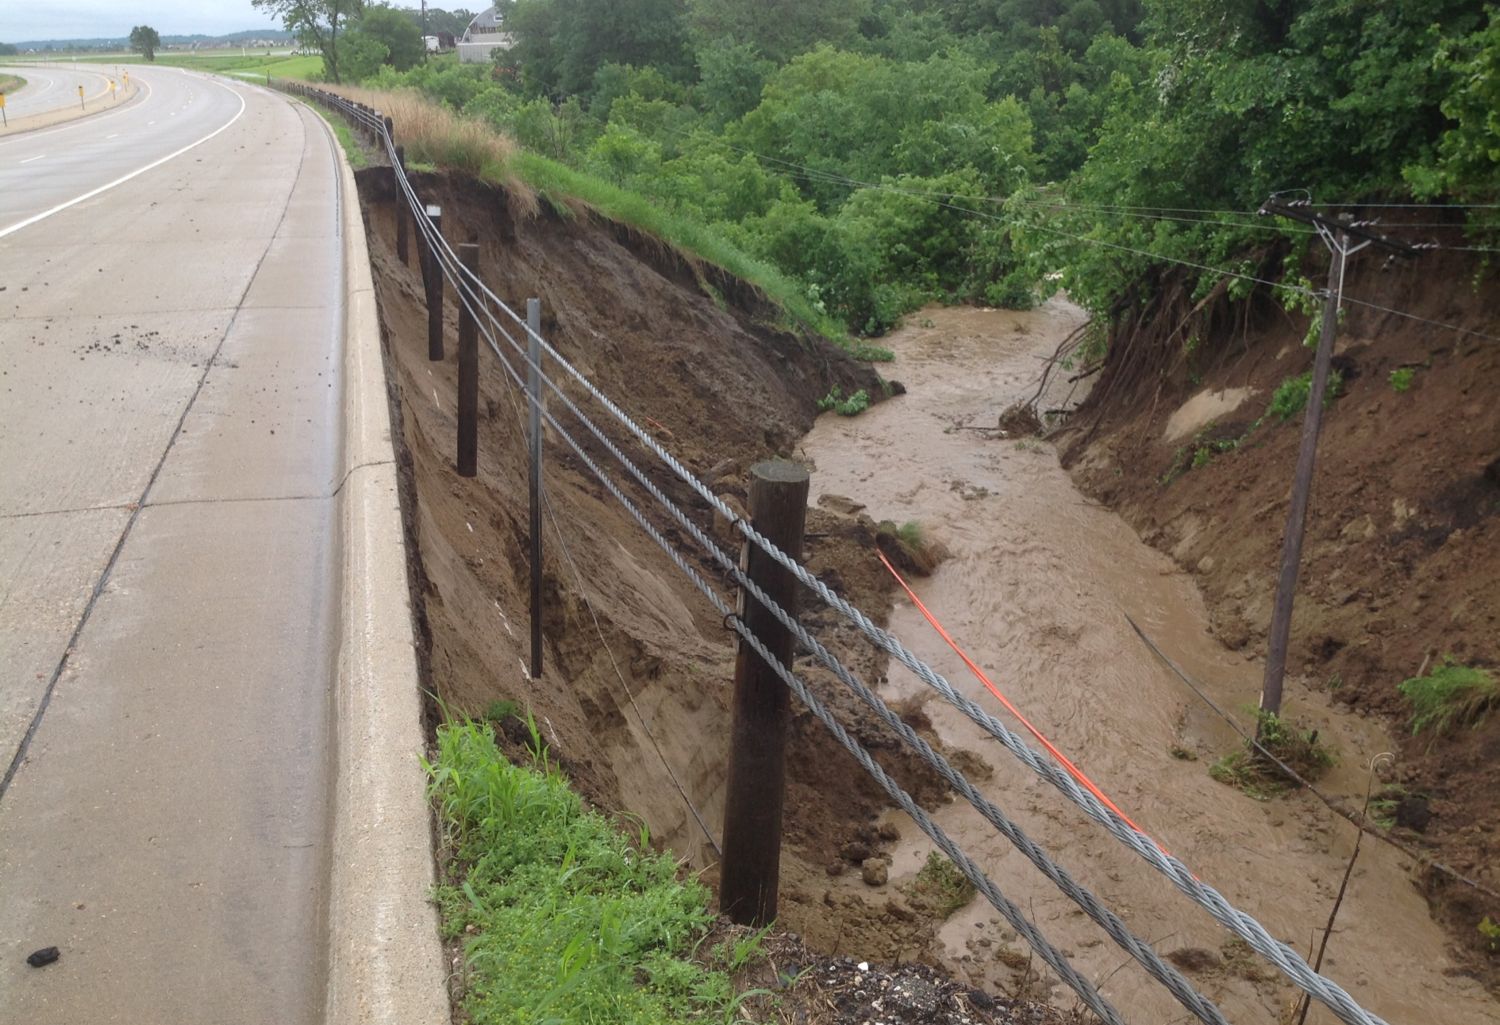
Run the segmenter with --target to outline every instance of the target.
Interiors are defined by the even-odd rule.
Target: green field
[[[275,77],[312,80],[322,73],[322,60],[320,56],[291,56],[285,53],[241,53],[229,51],[216,51],[205,53],[184,53],[158,52],[155,64],[222,74],[244,75],[250,73],[261,75],[268,73]],[[138,54],[93,54],[78,58],[77,63],[120,65],[134,65],[146,63]],[[72,61],[58,61],[54,63],[68,63]]]
[[[0,74],[0,94],[9,94],[17,91],[25,85],[25,79],[11,75]]]

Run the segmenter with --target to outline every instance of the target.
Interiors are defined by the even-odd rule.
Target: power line
[[[490,348],[501,355],[492,325],[519,354],[518,343],[489,312],[480,295],[487,295],[618,421],[708,504],[727,517],[736,529],[852,622],[879,647],[896,658],[1008,748],[1024,764],[1053,785],[1120,841],[1162,872],[1181,890],[1310,994],[1333,1009],[1341,1019],[1354,1025],[1377,1025],[1381,1020],[1357,1005],[1344,990],[1309,967],[1293,950],[1271,937],[1254,918],[1233,908],[1218,892],[1200,882],[1182,864],[1153,846],[1051,763],[1044,760],[1004,726],[958,692],[889,633],[880,628],[741,519],[667,451],[543,339],[458,260],[440,233],[420,214],[415,217],[440,271],[453,282],[471,313],[476,305],[484,309],[483,331]],[[702,575],[654,528],[561,426],[549,410],[541,413],[698,589],[732,621],[732,625],[878,781],[920,823],[931,821],[849,737],[835,718],[808,693],[794,673],[768,656],[764,647],[703,580]],[[1043,957],[1107,1021],[1117,1020],[1110,1009],[1024,919],[965,855],[934,826],[930,831],[923,829],[1010,921],[1023,933]],[[564,404],[626,469],[696,540],[718,558],[726,557],[577,407],[538,366],[537,372]],[[791,616],[764,595],[731,561],[731,571],[748,595],[755,597],[850,687],[859,682]],[[393,161],[402,189],[415,213],[421,206],[399,163]],[[884,704],[860,684],[860,697],[878,710]],[[384,125],[368,111],[363,123],[382,134]],[[519,374],[502,355],[502,366],[519,386]],[[394,144],[386,132],[386,149],[394,157]],[[908,731],[892,725],[909,743]],[[529,354],[521,357],[530,366]]]

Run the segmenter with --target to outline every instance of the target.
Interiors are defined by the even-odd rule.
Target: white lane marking
[[[23,165],[45,158],[46,154],[42,154],[18,162]]]
[[[157,122],[154,120],[148,122],[148,126],[152,126]]]
[[[106,140],[111,139],[118,137],[120,133],[114,133],[106,136]]]
[[[0,147],[11,146],[34,140],[45,135],[57,134],[82,127],[93,128],[98,126],[102,120],[118,112],[136,113],[136,108],[151,99],[152,89],[144,79],[140,79],[137,84],[146,91],[143,97],[138,93],[139,103],[133,101],[112,107],[90,118],[79,119],[49,128],[32,130],[0,139]]]
[[[0,230],[0,238],[4,237],[112,189],[185,153],[210,140],[229,128],[244,114],[247,106],[243,95],[228,89],[240,102],[240,108],[232,118],[220,127],[182,148],[123,176],[72,199]]]

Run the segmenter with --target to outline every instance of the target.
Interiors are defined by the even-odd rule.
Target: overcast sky
[[[200,33],[214,35],[244,30],[281,27],[278,21],[261,13],[252,7],[250,0],[132,0],[126,3],[97,0],[0,0],[0,41],[13,42],[28,40],[112,37],[127,36],[132,26],[144,24],[154,28],[163,36]]]

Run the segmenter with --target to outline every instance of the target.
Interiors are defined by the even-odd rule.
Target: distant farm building
[[[497,49],[509,49],[513,44],[513,36],[502,30],[500,16],[494,6],[474,17],[457,46],[460,61],[466,63],[489,63],[493,61],[493,51]]]

